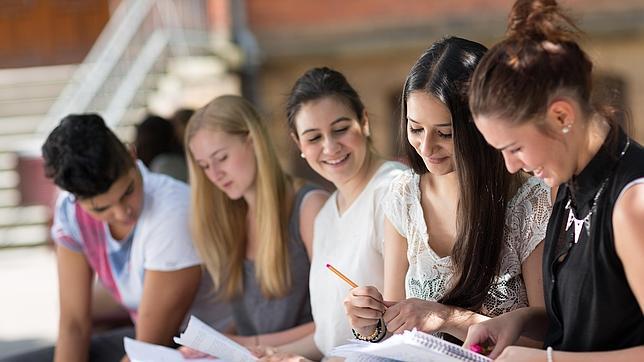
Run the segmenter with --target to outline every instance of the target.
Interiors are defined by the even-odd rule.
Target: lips
[[[439,164],[446,160],[448,158],[446,157],[428,157],[430,158],[426,158],[429,163],[434,164]]]
[[[330,159],[322,161],[324,163],[332,166],[336,166],[347,160],[350,154],[347,154],[338,158]]]

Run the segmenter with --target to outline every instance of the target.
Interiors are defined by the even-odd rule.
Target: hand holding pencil
[[[386,307],[381,294],[376,287],[370,286],[359,286],[354,282],[338,270],[329,264],[326,264],[327,268],[335,274],[342,280],[352,287],[344,301],[345,312],[351,325],[356,331],[362,335],[368,335],[373,332],[378,322],[382,317]]]

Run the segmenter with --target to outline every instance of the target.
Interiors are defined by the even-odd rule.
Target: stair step
[[[75,64],[63,65],[37,67],[2,69],[0,71],[0,86],[4,86],[18,84],[52,82],[65,82],[70,79],[74,72],[79,66]]]
[[[40,115],[36,116],[30,115],[28,116],[19,116],[0,118],[0,135],[22,134],[34,132],[38,126],[43,120],[44,116]]]
[[[49,228],[45,225],[25,225],[27,226],[4,227],[0,229],[0,248],[3,247],[32,246],[44,244],[49,240]]]
[[[20,193],[18,190],[14,189],[0,189],[0,207],[17,206],[20,202],[20,197],[21,199]]]
[[[0,208],[0,228],[5,227],[22,226],[26,225],[47,224],[49,221],[51,213],[48,207],[41,205],[33,205],[35,206],[8,207]]]
[[[35,134],[27,134],[5,135],[0,135],[0,153],[5,152],[28,151],[32,152],[36,154],[40,154],[40,148],[46,137],[41,135]]]
[[[13,170],[17,166],[18,160],[17,156],[15,153],[11,152],[0,152],[0,170]]]
[[[33,116],[46,114],[49,110],[56,98],[57,97],[47,97],[43,98],[37,98],[14,100],[0,100],[0,117],[8,117],[32,115]]]
[[[56,82],[22,83],[0,86],[0,100],[5,101],[15,101],[25,99],[57,98],[68,82],[58,81]]]
[[[0,189],[9,189],[16,188],[19,184],[20,178],[17,172],[13,170],[2,170],[0,173]],[[0,220],[0,225],[3,221]],[[0,215],[0,219],[3,217]]]

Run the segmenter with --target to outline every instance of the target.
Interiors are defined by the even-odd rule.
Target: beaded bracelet
[[[351,330],[355,338],[359,340],[375,343],[380,342],[385,336],[387,331],[386,326],[381,318],[376,325],[374,332],[368,336],[363,336],[354,329]]]

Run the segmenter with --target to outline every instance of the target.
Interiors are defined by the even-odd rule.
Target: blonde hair
[[[256,183],[257,209],[255,213],[256,234],[260,239],[255,260],[255,272],[262,294],[268,298],[283,296],[290,290],[291,280],[289,267],[287,226],[291,208],[288,190],[290,180],[281,167],[265,127],[250,102],[239,96],[226,95],[218,97],[196,112],[191,118],[186,128],[185,139],[186,146],[199,130],[222,131],[230,135],[250,136],[257,163]],[[232,200],[208,179],[187,147],[186,154],[188,160],[191,189],[191,229],[196,248],[221,295],[228,300],[243,292],[243,264],[246,252],[246,219],[248,207],[244,199]]]

